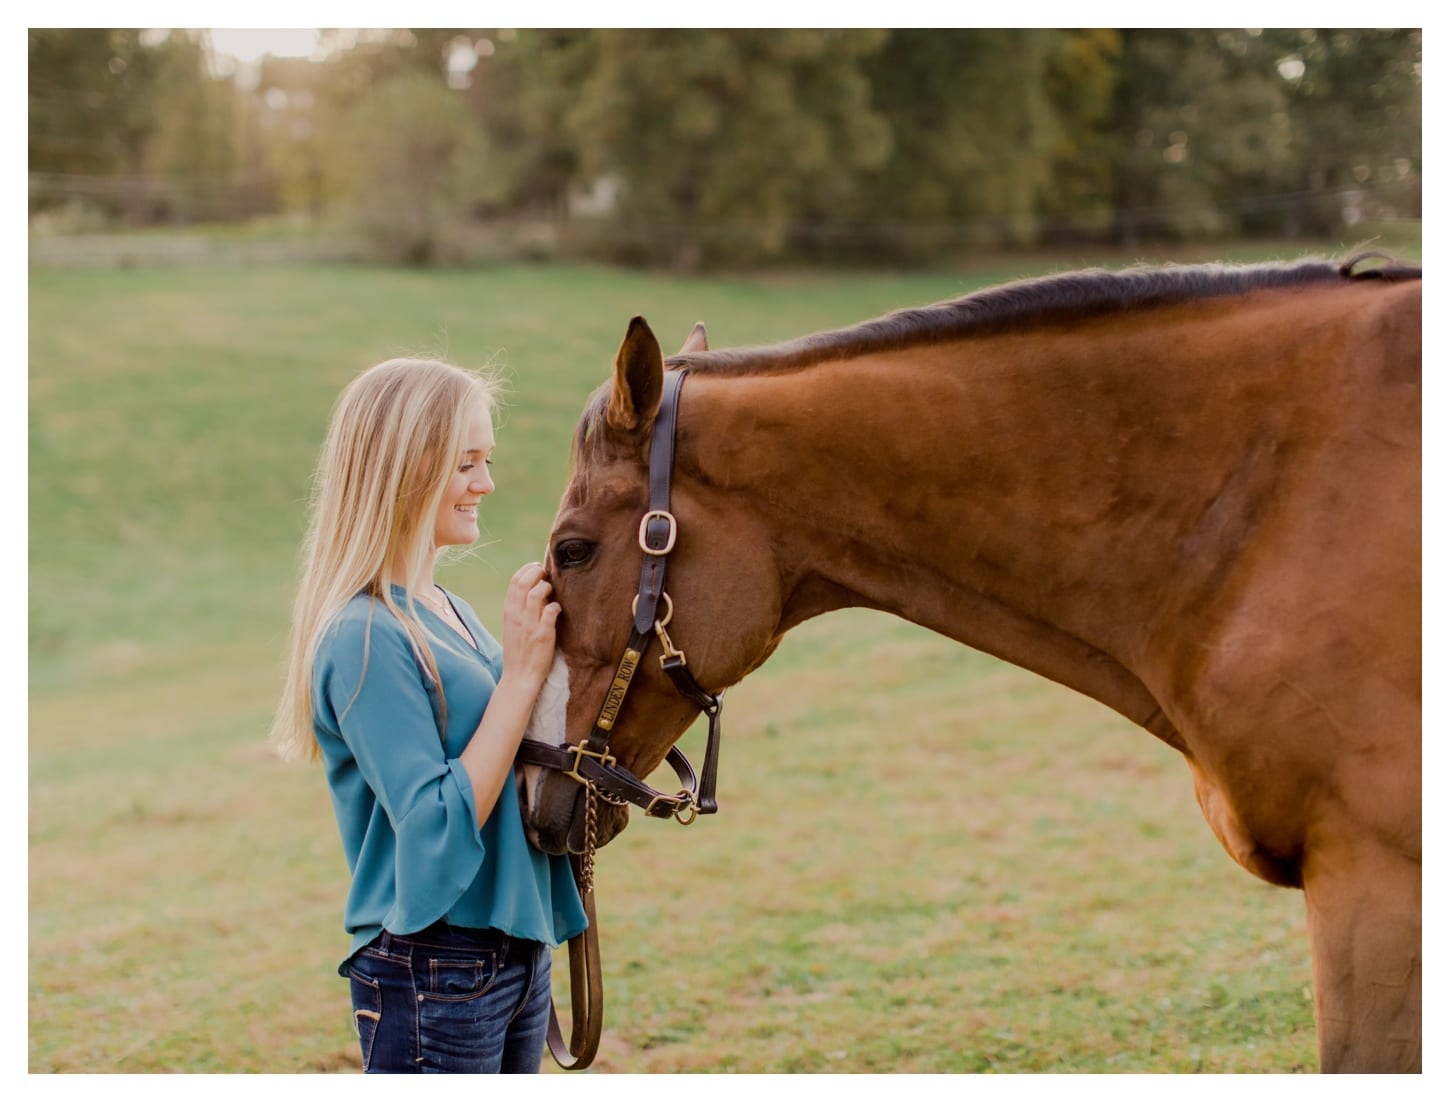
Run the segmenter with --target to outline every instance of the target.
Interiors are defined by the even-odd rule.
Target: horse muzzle
[[[526,837],[533,847],[547,854],[585,854],[590,847],[589,828],[588,790],[566,775],[549,769],[526,771],[537,774],[532,787],[521,800]],[[596,849],[605,845],[624,829],[628,822],[628,808],[595,799],[592,847]]]

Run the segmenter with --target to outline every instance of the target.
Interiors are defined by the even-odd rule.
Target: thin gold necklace
[[[419,592],[419,597],[439,614],[442,619],[474,649],[478,649],[478,643],[471,630],[461,619],[442,589],[435,584],[433,588],[441,595],[441,604],[435,604],[433,600]]]
[[[436,583],[431,587],[433,592],[426,594],[420,591],[417,595],[431,608],[447,619],[452,612],[451,604]]]

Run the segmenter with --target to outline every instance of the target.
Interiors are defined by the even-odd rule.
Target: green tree
[[[578,90],[595,58],[592,31],[556,29],[483,31],[474,43],[478,59],[467,94],[494,150],[500,178],[506,182],[506,193],[500,202],[511,210],[559,219],[566,215],[571,191],[580,185],[580,154],[565,122]]]
[[[441,62],[424,51],[418,51],[416,37],[406,29],[390,29],[363,31],[324,29],[318,41],[326,57],[317,79],[320,92],[340,116],[386,81],[407,71],[420,70],[442,77]]]
[[[1060,33],[1044,74],[1045,90],[1058,122],[1056,139],[1052,147],[1050,179],[1039,198],[1039,232],[1045,241],[1104,237],[1111,231],[1113,218],[1112,195],[1117,146],[1113,129],[1113,103],[1120,75],[1122,32],[1110,29],[1086,29]]]
[[[113,177],[119,186],[105,189],[90,185],[90,199],[137,223],[152,217],[175,196],[175,189],[159,189],[146,175],[157,169],[156,139],[168,125],[178,125],[176,115],[194,107],[209,93],[203,55],[196,38],[182,33],[157,33],[131,29],[33,29],[29,31],[29,171],[68,177]]]
[[[919,256],[946,247],[977,243],[1022,243],[1035,238],[1037,201],[1050,180],[1050,156],[1060,133],[1057,115],[1047,93],[1046,75],[1059,45],[1060,31],[992,30],[893,30],[884,48],[866,59],[864,69],[871,88],[871,106],[885,118],[891,134],[891,157],[865,175],[850,215],[864,226],[862,237],[876,251],[899,252],[908,247]]]
[[[232,78],[215,78],[208,72],[206,46],[200,32],[172,30],[159,46],[163,61],[158,80],[156,128],[149,142],[145,163],[147,174],[170,185],[171,217],[180,220],[230,220],[250,214],[252,203],[239,189],[238,92]]]
[[[252,98],[251,111],[258,147],[256,170],[283,206],[320,218],[339,205],[352,202],[348,173],[329,170],[328,161],[338,159],[330,148],[362,102],[390,82],[409,75],[421,85],[431,82],[441,88],[450,86],[449,62],[455,42],[472,40],[477,31],[441,28],[415,29],[397,28],[380,30],[325,29],[319,39],[325,55],[321,62],[291,58],[265,58]],[[457,115],[450,100],[448,112]]]
[[[97,173],[134,171],[140,168],[146,142],[157,126],[155,83],[161,67],[158,52],[145,44],[138,30],[77,28],[29,30],[30,155],[32,168]]]
[[[1294,201],[1282,212],[1282,233],[1325,236],[1340,233],[1349,217],[1385,213],[1420,216],[1422,33],[1418,30],[1324,29],[1265,32],[1276,65],[1290,92],[1288,111],[1292,132]]]
[[[861,59],[882,46],[882,32],[793,30],[602,30],[576,46],[580,83],[553,91],[572,100],[564,115],[584,182],[606,181],[618,190],[613,218],[630,236],[616,245],[615,256],[691,268],[705,261],[751,261],[778,255],[786,247],[790,226],[807,204],[826,209],[853,196],[861,170],[880,163],[889,151],[889,133],[882,117],[871,107],[869,85],[861,70]]]
[[[257,81],[250,97],[249,116],[257,152],[251,169],[282,210],[304,211],[315,220],[323,217],[340,196],[335,180],[328,174],[329,136],[334,134],[352,105],[331,94],[329,66],[304,59],[265,57]]]
[[[1198,30],[1134,30],[1124,32],[1124,53],[1112,125],[1118,140],[1115,175],[1116,238],[1129,246],[1146,237],[1193,238],[1219,236],[1238,229],[1247,213],[1261,208],[1265,196],[1282,192],[1291,173],[1293,156],[1287,89],[1259,32]]]
[[[352,222],[367,233],[385,258],[412,264],[430,264],[449,259],[451,245],[474,204],[490,199],[497,184],[489,168],[489,149],[462,97],[431,73],[402,72],[370,91],[346,114],[328,151],[329,174]]]

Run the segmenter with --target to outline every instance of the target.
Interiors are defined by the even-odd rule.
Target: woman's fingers
[[[545,577],[545,568],[541,563],[533,562],[525,564],[518,569],[511,580],[511,588],[527,591],[531,587]]]
[[[542,563],[529,563],[519,568],[512,579],[506,603],[506,619],[516,623],[519,634],[516,638],[516,644],[529,650],[537,648],[541,654],[552,654],[556,630],[556,622],[561,611],[560,605],[552,599],[552,584],[547,580]]]
[[[552,601],[552,584],[545,578],[542,564],[532,563],[520,568],[514,577],[509,596],[510,603],[526,624],[538,624],[546,622],[550,628],[559,613],[557,603]],[[545,616],[546,611],[552,604],[554,611]]]
[[[521,604],[528,599],[536,587],[543,585],[547,587],[549,583],[544,579],[544,567],[538,563],[530,563],[520,567],[512,577],[506,597],[507,602]]]
[[[546,676],[553,659],[556,639],[556,623],[561,611],[559,602],[552,600],[553,588],[541,563],[526,563],[518,569],[511,580],[505,600],[504,619],[504,647],[507,664],[528,676],[536,675],[541,679]]]

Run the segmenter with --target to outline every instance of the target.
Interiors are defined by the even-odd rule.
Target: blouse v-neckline
[[[463,629],[463,634],[444,616],[423,601],[424,606],[438,619],[446,625],[451,632],[465,639],[476,653],[481,654],[481,649],[476,638],[454,603],[451,595],[439,585],[439,590],[458,623]]]
[[[448,591],[435,583],[435,587],[440,592],[462,628],[462,633],[443,615],[433,606],[420,598],[415,598],[415,603],[446,626],[449,632],[464,640],[476,654],[482,656],[482,650],[474,633],[462,616]],[[407,588],[392,582],[393,588],[407,594]]]

